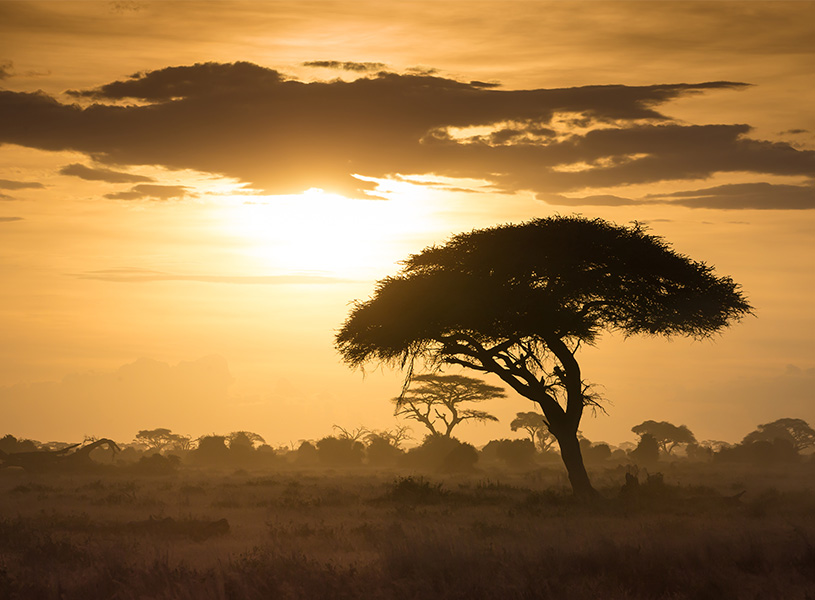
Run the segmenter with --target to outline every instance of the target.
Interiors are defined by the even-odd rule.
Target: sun
[[[236,240],[238,253],[254,267],[262,269],[265,273],[300,274],[306,273],[349,278],[376,277],[387,271],[408,252],[417,250],[409,241],[427,229],[433,214],[420,186],[408,185],[395,193],[392,189],[386,199],[351,199],[314,188],[297,195],[275,196],[231,196],[224,203],[218,215],[218,228]]]

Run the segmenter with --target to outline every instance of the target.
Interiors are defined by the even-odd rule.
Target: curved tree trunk
[[[569,480],[576,498],[583,500],[590,500],[596,498],[598,494],[591,484],[587,472],[585,468],[579,443],[576,433],[563,433],[559,435],[555,433],[561,452],[561,456],[568,473]]]

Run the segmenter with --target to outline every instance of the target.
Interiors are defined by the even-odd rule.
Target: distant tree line
[[[410,436],[409,429],[402,425],[390,430],[371,430],[364,427],[350,428],[335,425],[333,434],[317,440],[303,440],[294,446],[273,448],[261,436],[249,431],[236,431],[225,435],[211,434],[194,439],[190,436],[177,434],[166,428],[139,431],[131,444],[122,444],[121,452],[109,447],[95,448],[90,455],[97,465],[115,465],[147,473],[169,473],[180,467],[244,469],[289,467],[298,468],[395,468],[418,469],[440,472],[459,472],[492,465],[503,468],[527,469],[542,465],[558,465],[560,457],[546,430],[545,420],[538,413],[518,412],[511,425],[512,430],[525,432],[527,437],[519,439],[494,439],[479,449],[450,435],[430,430],[417,447],[405,448],[404,443]],[[594,443],[580,435],[580,447],[586,464],[594,465],[634,464],[650,468],[666,461],[701,461],[767,464],[798,461],[815,446],[815,431],[803,419],[785,418],[760,425],[736,445],[710,440],[698,442],[687,426],[648,420],[631,428],[640,438],[634,447],[613,447],[603,442]],[[0,439],[0,460],[17,453],[60,452],[73,447],[59,442],[41,443],[8,435]]]

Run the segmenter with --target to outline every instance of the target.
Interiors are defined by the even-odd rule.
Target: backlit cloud
[[[189,190],[186,186],[172,185],[139,184],[127,191],[105,194],[105,198],[109,199],[126,200],[154,200],[163,201],[173,199],[183,199],[189,195]]]
[[[59,170],[59,174],[75,176],[85,180],[96,181],[102,181],[112,183],[128,183],[149,182],[154,181],[152,178],[144,176],[125,173],[103,168],[91,168],[78,163],[73,163],[63,167]]]
[[[0,189],[14,190],[25,189],[43,189],[45,186],[41,183],[37,182],[15,181],[3,179],[0,179]]]
[[[435,75],[380,72],[351,81],[303,82],[250,62],[206,63],[147,71],[88,90],[71,91],[71,96],[88,104],[65,104],[43,93],[0,92],[0,141],[49,150],[75,150],[92,156],[97,162],[120,165],[159,165],[172,169],[191,169],[232,177],[272,194],[298,193],[314,187],[350,196],[359,195],[372,184],[354,173],[370,178],[430,174],[443,177],[487,180],[497,192],[531,191],[542,198],[568,194],[588,197],[587,203],[623,204],[623,200],[591,193],[591,189],[706,178],[721,173],[749,173],[757,178],[778,174],[810,179],[815,171],[815,152],[798,149],[791,144],[753,139],[749,124],[696,125],[672,120],[662,111],[665,103],[697,93],[727,93],[746,88],[744,83],[722,81],[634,86],[617,85],[548,89],[505,90],[480,82],[464,82]],[[105,196],[113,199],[178,198],[188,193],[180,186],[143,185]],[[766,203],[767,208],[803,208],[803,201]],[[678,196],[672,201],[689,206],[715,201]],[[769,201],[769,196],[752,193],[750,203]],[[721,200],[731,208],[740,202]],[[666,200],[645,197],[645,203]]]
[[[388,65],[378,62],[365,62],[333,61],[310,61],[302,63],[305,67],[327,68],[355,72],[368,72],[385,70]]]

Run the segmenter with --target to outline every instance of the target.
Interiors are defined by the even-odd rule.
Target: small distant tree
[[[459,423],[468,420],[483,422],[499,420],[488,412],[464,407],[465,404],[476,403],[496,398],[502,398],[506,396],[502,388],[488,384],[478,379],[459,375],[442,375],[428,374],[413,377],[410,384],[418,384],[393,400],[396,406],[395,415],[421,422],[429,430],[431,435],[439,435],[450,438],[453,430]]]
[[[363,438],[366,434],[370,433],[368,429],[363,426],[347,429],[336,424],[332,426],[336,433],[336,438],[350,440],[356,442]]]
[[[229,434],[227,438],[230,449],[235,449],[241,447],[254,449],[256,444],[264,444],[265,440],[263,437],[255,433],[247,431],[237,431]]]
[[[799,452],[815,445],[815,432],[805,420],[793,418],[784,418],[765,424],[759,425],[757,429],[746,436],[741,444],[747,444],[760,441],[767,441],[771,442],[777,439],[786,440],[790,442],[797,452]]]
[[[539,413],[533,411],[516,413],[516,417],[510,424],[512,432],[520,429],[524,429],[530,437],[530,441],[539,448],[541,452],[546,452],[554,445],[556,439],[549,430],[548,424],[544,416]]]
[[[674,448],[680,444],[697,444],[695,436],[686,425],[676,426],[669,422],[663,421],[657,422],[652,420],[648,420],[632,428],[632,432],[640,436],[647,433],[655,438],[661,450],[667,455],[671,455]]]
[[[377,439],[383,439],[396,448],[400,448],[401,443],[411,438],[411,428],[404,425],[398,425],[393,428],[385,430],[372,430],[367,432],[364,438],[366,443],[370,444]]]
[[[166,448],[178,443],[183,443],[184,436],[172,433],[171,429],[163,428],[158,428],[150,430],[139,430],[134,439],[135,443],[146,445],[148,449],[160,452]]]
[[[317,456],[320,462],[328,466],[353,466],[361,464],[363,460],[365,446],[361,442],[353,440],[349,438],[341,438],[330,436],[321,439],[316,443],[317,452]]]

